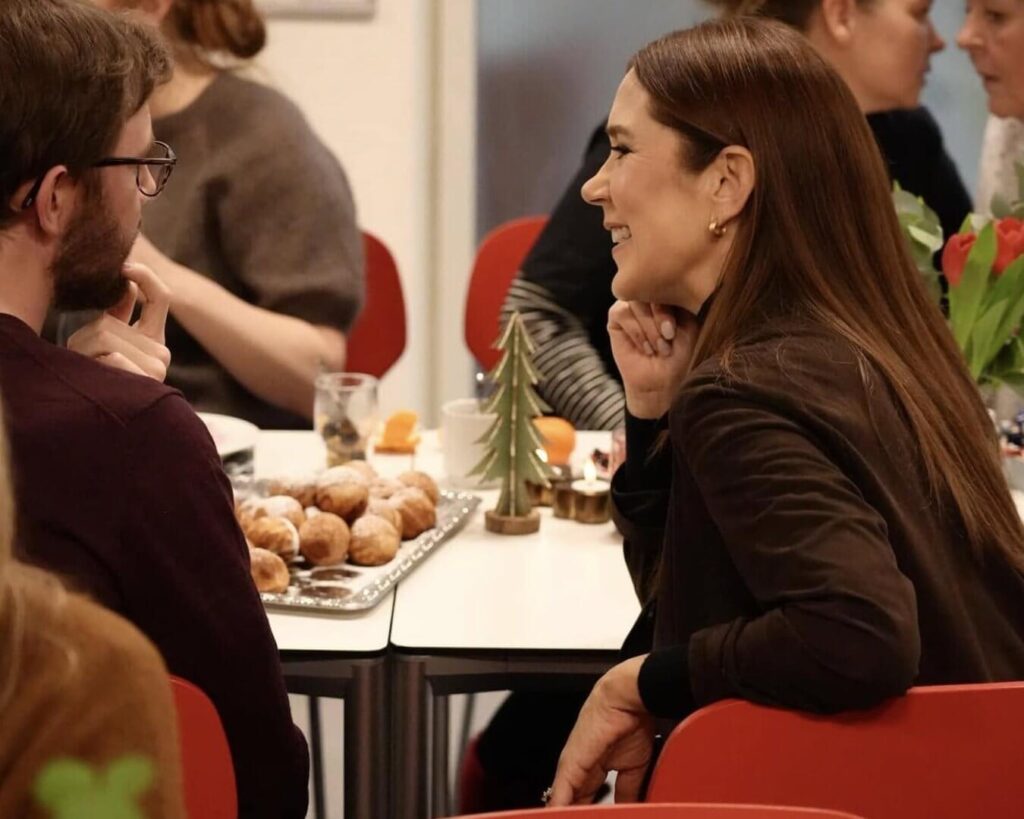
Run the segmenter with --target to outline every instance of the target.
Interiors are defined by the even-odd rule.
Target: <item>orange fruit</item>
[[[564,465],[568,463],[575,447],[575,429],[571,423],[565,419],[558,417],[548,416],[534,419],[534,424],[543,440],[549,463],[553,465]]]

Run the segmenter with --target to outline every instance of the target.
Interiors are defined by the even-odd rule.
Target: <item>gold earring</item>
[[[708,228],[713,237],[717,239],[721,238],[727,234],[727,226],[723,224],[720,224],[717,218],[711,220]]]

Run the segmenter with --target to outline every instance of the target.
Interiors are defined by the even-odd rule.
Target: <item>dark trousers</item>
[[[589,692],[513,692],[505,700],[479,738],[476,746],[477,756],[485,774],[486,810],[540,807],[542,793],[552,783],[561,751],[574,725],[579,712]]]

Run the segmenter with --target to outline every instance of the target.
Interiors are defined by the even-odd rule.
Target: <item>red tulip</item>
[[[977,239],[974,233],[953,234],[946,243],[942,256],[942,271],[951,287],[957,286],[961,280],[968,255]]]
[[[997,221],[995,228],[997,237],[997,255],[992,271],[998,276],[1016,259],[1024,254],[1024,221],[1010,216]]]

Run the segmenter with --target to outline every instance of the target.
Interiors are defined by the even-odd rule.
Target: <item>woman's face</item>
[[[719,248],[727,242],[715,242],[708,229],[709,222],[716,217],[708,172],[695,174],[685,171],[680,157],[684,142],[677,132],[656,121],[649,113],[649,96],[631,70],[620,85],[608,118],[608,131],[612,148],[608,159],[596,175],[585,183],[580,193],[587,202],[603,208],[605,228],[611,232],[617,272],[611,287],[617,299],[676,305],[696,312],[715,286],[721,267]]]
[[[968,0],[966,20],[957,38],[957,44],[968,52],[976,70],[982,79],[988,96],[990,111],[997,116],[1024,119],[1024,0]]]
[[[837,67],[855,94],[864,112],[917,107],[929,69],[931,55],[943,49],[946,45],[935,29],[930,18],[932,0],[877,0],[872,4],[854,5],[849,22],[847,47]]]

